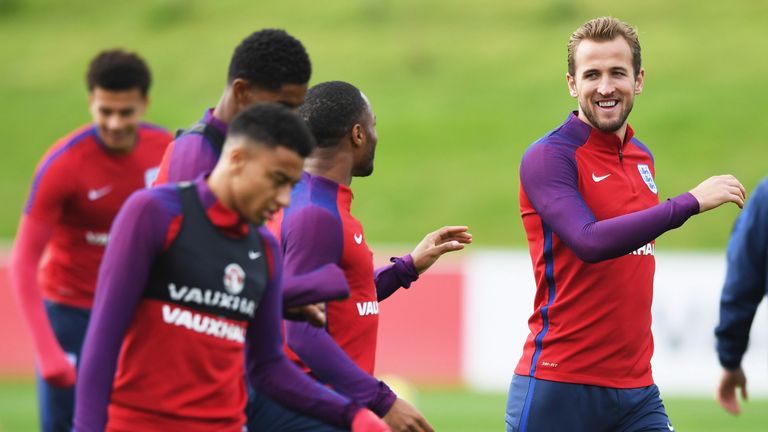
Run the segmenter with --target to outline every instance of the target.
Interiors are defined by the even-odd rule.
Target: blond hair
[[[632,55],[632,64],[635,76],[638,74],[641,68],[641,49],[636,29],[630,25],[613,17],[598,17],[587,22],[580,27],[572,34],[568,43],[568,72],[571,76],[575,76],[575,65],[574,58],[576,50],[581,41],[585,40],[589,40],[597,42],[606,42],[611,41],[620,36],[624,38],[630,47]]]

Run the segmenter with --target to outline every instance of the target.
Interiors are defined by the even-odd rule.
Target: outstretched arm
[[[395,291],[401,287],[408,288],[413,281],[417,280],[419,275],[423,273],[437,261],[443,254],[463,249],[464,245],[472,243],[472,236],[468,231],[468,226],[446,226],[428,234],[424,238],[409,255],[399,258],[391,258],[392,264],[376,269],[375,278],[378,300],[381,301],[387,298]]]
[[[741,185],[733,177],[725,176],[711,178],[692,190],[647,209],[608,219],[598,221],[583,199],[578,189],[578,175],[575,160],[561,149],[551,145],[538,145],[533,147],[524,155],[520,170],[521,186],[525,194],[542,219],[580,259],[589,262],[596,262],[624,255],[647,243],[667,231],[681,226],[688,218],[702,210],[713,208],[714,203],[734,202],[738,204]]]

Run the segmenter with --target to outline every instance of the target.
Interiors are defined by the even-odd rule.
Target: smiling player
[[[689,191],[659,204],[652,154],[627,123],[635,98],[643,89],[645,72],[641,66],[640,44],[634,28],[614,18],[604,17],[589,21],[573,33],[568,45],[568,72],[566,76],[570,95],[578,100],[578,111],[569,114],[564,123],[528,148],[520,165],[520,210],[527,235],[537,288],[533,314],[529,320],[530,333],[510,387],[506,416],[507,431],[595,430],[668,431],[673,430],[652,377],[650,363],[652,354],[651,313],[656,237],[683,224],[690,217],[732,201],[742,208],[745,197],[744,187],[731,175],[712,177]]]
[[[75,371],[91,308],[97,272],[109,235],[110,225],[123,202],[133,191],[150,186],[165,148],[172,138],[168,131],[141,121],[149,103],[150,71],[139,56],[119,50],[101,52],[93,59],[87,72],[88,100],[93,123],[80,128],[61,139],[48,150],[38,165],[19,227],[10,265],[12,286],[28,326],[32,332],[37,361],[39,410],[42,431],[70,431],[72,423]]]

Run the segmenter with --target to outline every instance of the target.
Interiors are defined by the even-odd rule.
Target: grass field
[[[497,393],[478,393],[460,389],[421,388],[416,394],[415,403],[438,432],[495,432],[504,430],[504,415],[506,395]],[[768,422],[768,399],[749,401],[744,407],[744,411],[740,417],[735,418],[726,414],[711,399],[671,398],[664,401],[676,431],[715,432],[763,432]],[[17,381],[2,380],[0,384],[0,432],[24,432],[37,430],[34,385],[28,381]]]
[[[458,0],[362,0],[323,2],[308,0],[230,0],[214,2],[199,0],[139,0],[123,2],[0,0],[0,125],[4,154],[0,161],[0,237],[12,237],[36,161],[51,142],[88,119],[83,78],[88,60],[100,49],[119,45],[140,51],[148,60],[156,76],[148,119],[173,128],[190,125],[217,100],[223,88],[227,62],[234,45],[251,31],[265,26],[284,27],[305,42],[314,64],[313,82],[342,78],[358,85],[369,95],[378,116],[380,143],[375,176],[355,181],[355,214],[365,223],[367,238],[374,242],[415,243],[425,232],[443,224],[470,224],[478,246],[520,246],[525,244],[517,209],[518,163],[526,146],[562,121],[575,104],[567,94],[564,77],[566,40],[573,30],[590,17],[612,13],[638,26],[643,47],[643,59],[647,70],[645,92],[638,99],[631,120],[640,137],[654,150],[661,199],[684,192],[709,175],[726,172],[736,173],[750,190],[764,174],[765,137],[762,126],[766,113],[768,58],[761,54],[768,39],[768,2],[717,2],[648,0],[643,2],[540,0],[480,0],[470,3]],[[723,248],[737,209],[729,208],[695,218],[687,227],[664,236],[659,247]]]

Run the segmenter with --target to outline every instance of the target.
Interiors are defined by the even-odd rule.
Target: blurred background
[[[36,430],[31,344],[8,293],[5,264],[36,163],[53,141],[89,120],[84,76],[89,60],[102,48],[122,47],[139,52],[149,63],[154,77],[148,120],[171,129],[189,126],[217,101],[225,85],[228,60],[238,41],[263,26],[283,28],[304,42],[313,62],[312,83],[341,79],[355,84],[367,94],[377,115],[379,138],[375,176],[354,180],[354,213],[363,223],[378,260],[408,252],[426,233],[446,224],[469,224],[476,240],[469,250],[442,263],[408,290],[383,303],[378,372],[392,376],[439,431],[503,430],[505,391],[522,345],[533,298],[532,274],[518,209],[518,165],[525,147],[559,124],[576,105],[565,85],[567,37],[588,18],[612,14],[638,27],[647,82],[629,119],[637,134],[654,152],[660,199],[679,195],[713,174],[734,173],[750,191],[768,171],[763,121],[768,113],[768,56],[768,1],[705,2],[648,0],[643,2],[560,0],[439,0],[260,1],[146,0],[95,2],[80,0],[0,0],[0,136],[3,140],[0,162],[0,355],[0,430]],[[730,206],[697,217],[657,240],[658,266],[654,317],[657,351],[653,367],[670,415],[678,430],[713,431],[758,431],[768,423],[768,355],[765,310],[757,320],[746,368],[754,394],[740,418],[726,416],[712,398],[719,373],[711,331],[717,320],[717,302],[724,271],[723,252],[738,208]]]

